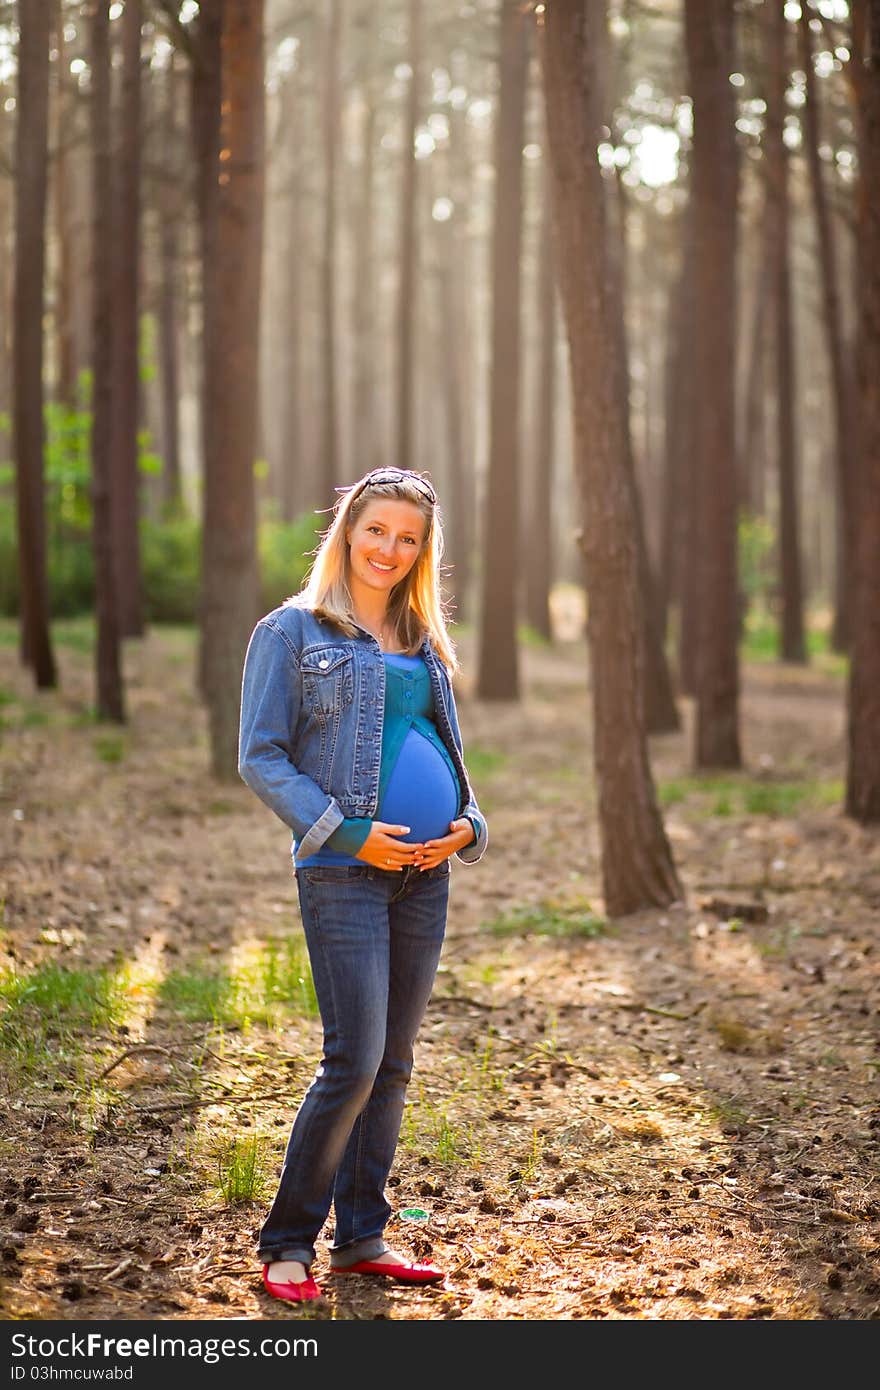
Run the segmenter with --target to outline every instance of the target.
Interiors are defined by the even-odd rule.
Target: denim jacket
[[[300,858],[316,853],[345,817],[375,817],[377,811],[385,693],[385,665],[378,641],[362,628],[363,636],[350,637],[301,606],[283,605],[261,619],[252,633],[244,662],[239,739],[239,772],[244,781],[294,833]],[[465,766],[454,695],[448,674],[427,637],[420,648],[432,682],[437,729],[455,766],[462,790],[458,815],[473,819],[478,838],[456,853],[461,862],[474,863],[483,856],[488,840],[487,826],[471,790]]]

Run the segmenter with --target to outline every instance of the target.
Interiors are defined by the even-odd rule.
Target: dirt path
[[[688,901],[603,926],[591,795],[583,648],[577,643],[523,651],[524,697],[519,706],[482,706],[462,680],[461,716],[475,784],[490,821],[491,846],[480,866],[455,866],[449,939],[422,1037],[390,1197],[397,1210],[423,1209],[426,1220],[393,1219],[391,1231],[400,1248],[444,1264],[445,1285],[422,1292],[327,1276],[323,1249],[316,1270],[329,1296],[309,1314],[319,1319],[871,1319],[880,1315],[880,1049],[880,837],[843,819],[839,809],[844,734],[842,685],[826,674],[758,666],[745,673],[742,732],[749,773],[698,785],[690,775],[687,731],[655,740],[653,764]],[[72,995],[53,1024],[41,995],[7,990],[1,1037],[0,1297],[4,1319],[287,1319],[295,1314],[263,1296],[252,1248],[295,1106],[318,1056],[318,1020],[290,1001],[300,935],[284,830],[242,785],[218,786],[208,778],[204,719],[192,691],[193,648],[185,633],[155,632],[125,653],[132,721],[121,731],[88,721],[92,676],[88,652],[63,647],[61,693],[33,696],[10,647],[0,648],[4,725],[0,756],[0,853],[4,898],[0,967],[84,980],[92,1003],[102,967],[116,1003],[97,1013]],[[250,1200],[227,1201],[233,1181]]]

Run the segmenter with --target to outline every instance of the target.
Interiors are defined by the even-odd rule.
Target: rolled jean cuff
[[[381,1236],[373,1236],[352,1242],[337,1250],[331,1250],[330,1257],[330,1268],[340,1270],[346,1269],[364,1260],[374,1260],[388,1251],[388,1247]]]
[[[308,1272],[314,1260],[315,1256],[313,1249],[306,1247],[292,1247],[264,1248],[258,1249],[257,1256],[260,1263],[267,1265],[274,1263],[288,1261],[295,1261],[303,1264]]]

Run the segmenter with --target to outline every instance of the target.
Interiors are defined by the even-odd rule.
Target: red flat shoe
[[[310,1301],[322,1297],[322,1291],[311,1274],[302,1282],[279,1282],[271,1281],[268,1277],[268,1265],[263,1265],[263,1284],[267,1292],[272,1296],[281,1300],[293,1303]]]
[[[364,1260],[347,1267],[334,1269],[333,1273],[346,1274],[352,1273],[384,1276],[408,1284],[426,1284],[436,1282],[445,1278],[444,1272],[431,1265],[420,1263],[392,1264],[375,1261]]]

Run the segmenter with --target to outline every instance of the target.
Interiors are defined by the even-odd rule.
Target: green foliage
[[[791,781],[708,775],[704,777],[690,777],[661,782],[658,786],[658,797],[663,807],[678,803],[688,803],[695,809],[720,817],[739,815],[766,815],[773,818],[792,816],[804,809],[814,809],[841,804],[844,787],[839,779]]]
[[[563,903],[547,899],[533,904],[517,904],[508,912],[484,925],[495,935],[533,935],[567,937],[599,937],[607,931],[607,921],[592,911],[588,902]]]
[[[19,1073],[40,1071],[50,1065],[56,1066],[63,1060],[72,1061],[84,1046],[86,1034],[97,1029],[115,1029],[123,1019],[125,999],[124,984],[117,972],[107,969],[70,969],[51,962],[25,974],[10,970],[0,972],[0,1054],[5,1069]]]
[[[319,541],[318,524],[313,513],[305,513],[290,524],[271,517],[261,522],[258,531],[258,551],[261,579],[261,611],[266,612],[279,605],[300,588],[312,560],[312,554]]]
[[[495,772],[501,770],[509,761],[507,755],[495,749],[488,749],[475,744],[468,747],[466,760],[469,775],[476,782],[488,777]]]
[[[746,661],[759,663],[779,661],[781,643],[779,621],[763,598],[758,598],[746,614],[740,649],[742,658]],[[808,657],[816,666],[829,674],[845,677],[848,665],[847,658],[830,647],[830,615],[825,611],[813,609],[806,613],[806,643]]]
[[[197,968],[171,972],[161,981],[158,992],[159,1001],[179,1018],[189,1022],[209,1022],[222,1025],[236,1022],[234,1006],[234,983],[225,969]]]
[[[190,1022],[210,1022],[220,1027],[247,1028],[257,1022],[271,1024],[282,1014],[289,1011],[305,1017],[318,1015],[318,1008],[314,985],[305,944],[301,936],[289,936],[281,942],[269,940],[254,959],[233,969],[211,963],[196,962],[188,969],[170,972],[159,985],[158,998],[169,1011]]]
[[[74,617],[94,608],[90,443],[92,423],[90,374],[81,375],[76,408],[57,402],[46,403],[44,464],[47,555],[50,612],[53,618]],[[201,568],[201,527],[198,519],[180,513],[157,521],[145,517],[139,526],[146,620],[153,623],[197,623]],[[271,514],[258,525],[258,550],[261,579],[261,612],[277,606],[300,587],[320,536],[315,516],[310,512],[288,524]],[[10,444],[11,424],[9,416],[0,414],[0,615],[16,617],[21,609],[13,464],[2,456]],[[161,474],[162,460],[154,451],[148,430],[138,434],[138,466],[141,476]],[[149,324],[144,324],[141,348],[142,364],[150,358]]]
[[[254,1201],[267,1191],[268,1174],[268,1153],[269,1143],[265,1136],[254,1135],[250,1136],[237,1136],[220,1141],[216,1149],[216,1155],[219,1190],[228,1206]]]
[[[775,591],[777,581],[774,562],[776,536],[773,527],[766,517],[741,513],[738,523],[738,569],[740,589],[749,604],[759,597],[768,602]]]
[[[142,520],[140,534],[145,616],[149,623],[194,623],[197,618],[200,584],[200,566],[201,528],[196,520],[183,514],[161,522]]]

